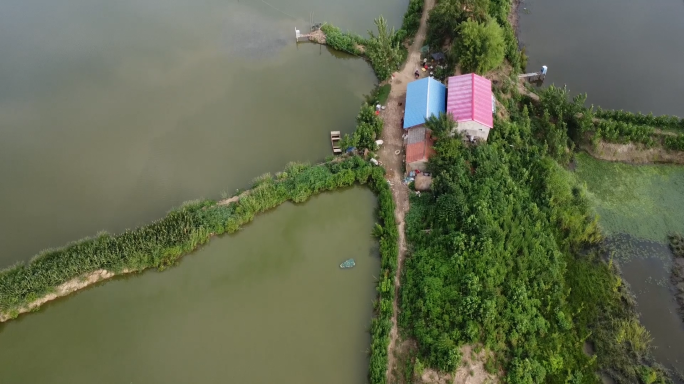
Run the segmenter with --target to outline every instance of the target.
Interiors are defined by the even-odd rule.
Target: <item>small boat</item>
[[[344,269],[351,268],[355,266],[355,262],[353,258],[351,259],[349,259],[340,264],[340,268]]]

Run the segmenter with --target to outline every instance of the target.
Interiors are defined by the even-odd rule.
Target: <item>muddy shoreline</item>
[[[668,151],[662,148],[640,148],[632,144],[617,144],[600,142],[596,149],[590,144],[582,144],[578,146],[579,149],[596,159],[604,161],[619,162],[632,165],[667,164],[684,165],[684,152]]]
[[[669,245],[672,252],[672,264],[670,276],[670,280],[674,289],[674,295],[677,303],[679,316],[684,320],[684,238],[680,235],[672,235],[669,237],[670,243]]]
[[[21,314],[31,312],[36,310],[45,303],[67,296],[77,291],[100,282],[116,276],[132,273],[137,271],[129,270],[125,270],[120,273],[116,273],[102,269],[99,269],[89,274],[73,279],[62,284],[55,288],[54,292],[50,293],[35,300],[25,306],[10,312],[6,312],[0,313],[0,323],[2,323],[15,318]]]

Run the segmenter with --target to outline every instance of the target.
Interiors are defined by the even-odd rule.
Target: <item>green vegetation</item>
[[[419,344],[421,362],[446,372],[456,369],[460,345],[480,343],[497,354],[496,363],[506,374],[505,381],[511,383],[599,383],[596,371],[606,371],[620,383],[637,383],[643,372],[655,372],[656,381],[664,382],[661,369],[648,366],[648,334],[639,324],[632,307],[625,305],[629,296],[612,266],[603,260],[604,251],[597,247],[601,237],[596,219],[590,211],[590,201],[584,188],[562,167],[570,158],[555,147],[568,142],[567,123],[558,116],[573,112],[574,104],[541,105],[539,114],[529,118],[526,107],[512,114],[512,121],[498,121],[486,145],[465,147],[460,139],[441,138],[436,144],[437,156],[432,159],[429,167],[434,176],[433,193],[414,197],[407,219],[407,233],[413,252],[406,262],[402,292],[401,325]],[[593,343],[597,355],[588,357],[581,349],[587,339]]]
[[[589,140],[595,146],[601,141],[619,144],[639,144],[646,148],[661,146],[669,150],[684,151],[684,127],[679,135],[676,131],[684,126],[678,117],[670,116],[659,116],[636,114],[622,111],[597,109],[585,106],[586,94],[576,96],[572,101],[568,101],[570,92],[565,88],[558,88],[552,85],[540,93],[542,104],[547,108],[560,109],[553,114],[555,119],[564,126],[570,138],[578,145]],[[527,105],[532,109],[539,108],[528,100]],[[659,132],[660,129],[670,130],[676,132]]]
[[[514,74],[523,70],[526,65],[527,58],[518,48],[518,43],[515,32],[508,19],[511,8],[511,0],[443,0],[438,2],[429,15],[427,41],[430,46],[454,45],[453,50],[466,53],[465,62],[459,57],[461,65],[469,70],[483,72],[497,67],[505,57],[513,69]],[[462,28],[468,28],[469,41],[464,44],[459,40],[463,37]],[[481,63],[478,57],[484,58]],[[461,44],[461,48],[456,47]]]
[[[413,37],[417,32],[419,28],[423,10],[424,6],[424,0],[410,0],[409,3],[408,8],[404,16],[401,30],[397,31],[398,34],[405,34],[406,37]]]
[[[396,70],[406,57],[406,50],[401,48],[401,41],[405,37],[405,33],[399,34],[392,28],[388,28],[386,20],[381,16],[374,20],[377,28],[377,34],[368,30],[369,38],[367,39],[355,34],[341,32],[340,29],[329,24],[325,24],[320,28],[326,35],[326,42],[331,48],[356,55],[364,55],[370,62],[379,80],[385,80],[390,77],[391,73]]]
[[[120,273],[124,271],[141,271],[148,268],[163,269],[175,263],[179,257],[192,251],[207,241],[211,236],[234,232],[251,221],[257,214],[273,208],[286,201],[303,202],[315,194],[351,185],[356,182],[368,185],[381,196],[387,188],[381,168],[373,166],[357,157],[353,157],[316,166],[292,163],[285,170],[274,177],[266,176],[256,181],[253,189],[241,197],[237,203],[222,205],[210,200],[188,202],[168,213],[166,217],[151,224],[116,235],[101,233],[95,237],[79,240],[62,248],[48,250],[40,253],[27,264],[17,264],[0,272],[0,314],[17,315],[20,308],[54,291],[56,287],[66,282],[89,274],[100,269]],[[383,216],[382,223],[386,226],[386,220]]]
[[[386,384],[386,371],[388,363],[388,347],[390,340],[392,305],[395,293],[394,286],[394,277],[396,272],[398,251],[397,244],[398,230],[394,214],[395,205],[389,185],[383,176],[384,172],[379,166],[374,169],[371,187],[378,195],[378,215],[379,221],[373,234],[379,239],[381,262],[381,268],[377,288],[379,294],[378,298],[374,303],[375,316],[371,323],[370,371],[369,375],[371,384]]]
[[[679,135],[675,136],[665,136],[663,140],[663,144],[666,149],[678,151],[684,151],[684,135]]]
[[[680,118],[676,116],[669,116],[665,115],[659,116],[654,116],[650,113],[646,115],[639,113],[634,113],[621,110],[604,110],[597,107],[596,116],[603,119],[607,119],[638,125],[643,125],[650,126],[662,129],[666,129],[678,131],[684,131],[684,118]]]
[[[457,123],[453,120],[453,116],[451,114],[447,114],[440,112],[439,116],[431,115],[425,122],[425,126],[430,129],[434,137],[438,139],[446,138],[450,134],[453,132],[457,125]]]
[[[355,131],[351,134],[345,134],[340,143],[341,149],[346,150],[349,148],[355,148],[358,150],[368,149],[372,151],[376,149],[375,140],[381,136],[383,125],[382,119],[376,114],[374,105],[368,104],[367,102],[363,104],[357,117],[357,125]]]
[[[624,122],[608,120],[603,120],[596,123],[595,129],[594,140],[603,140],[607,142],[623,144],[627,144],[631,142],[643,144],[648,147],[651,147],[655,145],[655,141],[653,137],[655,130],[651,126],[637,125]]]
[[[334,49],[352,54],[357,56],[362,54],[360,47],[365,41],[365,39],[359,35],[346,32],[342,32],[339,28],[325,22],[321,27],[321,30],[326,34],[326,44]]]
[[[497,67],[503,63],[505,46],[503,32],[501,28],[495,20],[490,19],[484,22],[480,22],[473,20],[467,20],[460,24],[459,29],[459,38],[456,42],[453,47],[455,55],[459,58],[459,62],[464,72],[474,72],[479,74],[483,74]]]
[[[389,96],[391,89],[391,84],[388,83],[378,87],[377,96],[377,103],[375,104],[385,105]]]
[[[400,47],[400,43],[394,28],[389,29],[386,20],[381,16],[374,20],[377,27],[377,36],[373,31],[368,31],[370,38],[366,41],[365,54],[369,59],[378,79],[383,80],[388,79],[392,72],[396,70],[405,58]]]

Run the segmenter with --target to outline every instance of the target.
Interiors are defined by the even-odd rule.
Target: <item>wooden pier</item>
[[[326,44],[326,37],[324,33],[319,29],[318,29],[310,33],[302,34],[299,30],[295,30],[296,40],[298,42],[305,41],[309,41],[320,44]]]
[[[540,73],[542,72],[536,72],[532,73],[521,74],[517,77],[520,79],[527,79],[531,82],[539,81],[543,81],[545,77],[546,76]]]
[[[340,145],[339,145],[341,137],[340,136],[340,131],[330,131],[332,149],[334,154],[341,154],[342,152]]]

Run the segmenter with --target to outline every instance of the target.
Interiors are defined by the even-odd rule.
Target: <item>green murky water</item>
[[[641,321],[653,336],[654,354],[659,362],[669,367],[684,371],[684,323],[678,312],[670,281],[671,253],[667,244],[667,234],[674,232],[684,233],[684,166],[650,165],[637,166],[596,160],[585,154],[578,154],[576,176],[585,183],[596,211],[600,216],[600,224],[608,237],[608,243],[612,250],[614,259],[618,261],[624,276],[636,297]]]
[[[363,383],[367,378],[369,335],[367,331],[370,323],[379,261],[376,242],[370,236],[374,220],[375,197],[368,189],[357,188],[321,195],[301,205],[286,204],[258,218],[238,234],[211,241],[208,246],[182,259],[179,265],[161,273],[153,271],[104,283],[47,305],[41,310],[0,326],[0,380],[3,384],[44,383],[86,384],[105,383]],[[341,271],[338,264],[350,257],[356,258],[356,268]]]
[[[627,233],[641,239],[664,242],[669,232],[684,232],[684,167],[671,165],[654,165],[634,166],[626,164],[596,160],[585,154],[577,154],[578,165],[576,173],[580,180],[586,183],[600,219],[601,226],[609,234]]]

